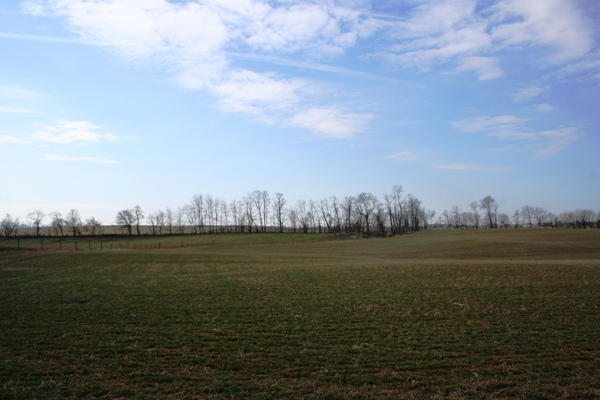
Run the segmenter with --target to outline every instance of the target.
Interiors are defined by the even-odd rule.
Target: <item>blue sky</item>
[[[2,165],[0,211],[25,220],[27,213],[37,209],[66,213],[72,207],[109,225],[118,210],[139,204],[146,212],[187,204],[194,194],[208,194],[230,201],[257,189],[283,193],[291,206],[299,199],[339,198],[365,191],[381,197],[397,184],[439,213],[455,206],[467,211],[469,203],[490,195],[500,202],[500,211],[509,214],[526,204],[543,207],[554,213],[582,208],[600,211],[600,65],[599,36],[600,2],[589,0],[298,1],[220,0],[6,0],[0,6],[0,158]]]

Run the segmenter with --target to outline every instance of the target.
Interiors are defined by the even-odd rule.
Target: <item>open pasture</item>
[[[129,250],[114,245],[132,238],[114,238],[113,249],[72,251],[8,250],[5,241],[0,249],[0,328],[0,399],[56,398],[161,398],[165,399],[206,398],[599,398],[600,390],[600,230],[519,230],[433,231],[386,239],[353,240],[321,235],[247,235],[243,237],[223,235],[193,237],[206,245]],[[139,245],[157,238],[138,238]],[[165,243],[182,238],[160,238]]]

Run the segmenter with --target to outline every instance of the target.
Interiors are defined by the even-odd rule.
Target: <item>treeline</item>
[[[498,212],[499,204],[490,195],[479,201],[470,203],[468,211],[462,211],[457,205],[450,210],[444,210],[440,216],[438,222],[440,226],[458,229],[476,229],[480,227],[503,228],[537,227],[566,228],[593,228],[600,229],[600,214],[588,209],[582,209],[554,214],[542,207],[526,205],[516,210],[510,215]]]
[[[389,194],[385,194],[381,199],[370,193],[365,192],[339,199],[335,196],[319,200],[300,200],[290,206],[281,192],[272,196],[265,190],[256,190],[239,199],[227,201],[209,194],[193,196],[189,203],[173,208],[159,209],[147,212],[138,205],[117,211],[114,222],[120,233],[130,235],[158,235],[220,233],[264,233],[268,232],[291,233],[349,233],[362,236],[385,236],[403,234],[433,227],[463,229],[523,227],[545,227],[600,228],[600,214],[589,210],[576,210],[555,215],[540,207],[524,206],[509,215],[499,211],[500,205],[493,197],[487,196],[470,204],[468,211],[463,211],[457,206],[443,212],[435,220],[436,212],[425,208],[420,200],[411,194],[405,194],[401,185],[395,185]],[[64,216],[56,210],[47,214],[41,210],[36,210],[28,214],[26,223],[22,224],[8,213],[0,223],[1,229],[0,234],[8,237],[17,235],[92,236],[107,234],[108,227],[94,217],[83,219],[77,210],[71,209]],[[27,232],[18,233],[20,228],[28,228]]]

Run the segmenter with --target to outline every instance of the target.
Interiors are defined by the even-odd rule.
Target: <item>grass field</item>
[[[14,241],[0,242],[0,399],[95,398],[161,398],[165,399],[206,398],[531,398],[600,398],[600,230],[519,230],[432,231],[385,239],[354,240],[322,235],[226,235],[161,238],[161,249],[149,245],[160,241],[154,237],[112,239],[112,251],[105,241],[102,250],[83,239],[77,250],[57,251],[48,243],[47,250],[12,250]],[[38,248],[33,238],[30,246],[24,239],[19,246]]]

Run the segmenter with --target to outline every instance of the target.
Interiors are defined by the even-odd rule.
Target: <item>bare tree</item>
[[[53,229],[56,236],[61,235],[59,236],[63,236],[63,230],[64,220],[61,213],[56,211],[50,213],[51,221],[51,225]]]
[[[135,221],[135,216],[134,212],[130,209],[123,209],[117,213],[115,221],[117,225],[119,225],[123,230],[127,231],[128,235],[132,236],[132,227]]]
[[[422,202],[417,198],[409,194],[407,195],[405,224],[407,225],[409,231],[417,231],[421,229],[422,216],[421,207]]]
[[[310,224],[310,219],[309,212],[306,207],[306,200],[297,200],[296,211],[298,218],[299,223],[303,233],[308,233],[309,228]]]
[[[506,213],[502,213],[498,215],[498,218],[499,226],[503,228],[508,228],[510,225],[510,219],[509,215],[505,214]]]
[[[342,223],[341,214],[341,206],[340,202],[337,198],[336,196],[332,196],[330,200],[331,208],[333,215],[333,220],[334,230],[337,234],[341,232]]]
[[[288,219],[289,219],[293,234],[294,233],[298,232],[297,231],[299,219],[297,210],[293,208],[288,212]]]
[[[241,231],[241,219],[243,212],[243,207],[240,201],[235,200],[232,200],[229,207],[233,221],[234,229],[235,233]]]
[[[12,215],[7,213],[5,217],[1,222],[0,220],[0,224],[4,232],[5,236],[9,237],[12,236],[17,236],[18,232],[19,220],[19,218],[13,218]]]
[[[175,214],[171,208],[167,206],[165,214],[165,222],[167,231],[169,235],[173,235],[173,226],[175,223]]]
[[[36,236],[40,237],[40,227],[42,223],[42,222],[46,215],[42,210],[38,209],[28,214],[29,219],[36,228]]]
[[[477,202],[473,202],[469,204],[469,206],[473,213],[474,221],[474,225],[475,229],[478,229],[479,227],[480,219],[481,217],[478,212],[478,204]]]
[[[78,211],[74,209],[70,209],[67,213],[64,220],[65,226],[69,227],[71,228],[72,236],[74,237],[80,234],[80,229],[82,224],[80,215]]]
[[[102,226],[101,222],[96,219],[94,216],[91,217],[85,221],[85,230],[89,235],[94,236],[97,234],[101,234],[102,232]]]
[[[452,221],[455,228],[456,229],[458,229],[461,224],[462,218],[461,211],[459,207],[458,206],[454,206],[451,213],[452,217]]]
[[[185,217],[188,222],[188,224],[191,228],[191,233],[193,234],[197,234],[198,232],[198,226],[196,209],[195,209],[194,205],[190,204],[186,205],[184,205],[182,210]]]
[[[440,216],[440,221],[446,225],[448,229],[452,227],[452,218],[450,214],[447,210],[444,210]]]
[[[260,232],[266,232],[267,230],[269,207],[271,201],[268,192],[265,190],[261,191],[257,190],[248,195],[252,202],[253,206],[256,210],[256,214],[260,225]]]
[[[194,218],[196,222],[197,226],[196,233],[203,233],[204,225],[204,218],[205,214],[204,207],[204,199],[202,195],[194,195],[192,202],[192,208],[196,214]]]
[[[516,228],[520,227],[521,215],[521,213],[519,209],[516,209],[514,212],[512,217],[514,226]]]
[[[139,205],[136,205],[132,210],[134,217],[135,224],[138,236],[141,235],[140,228],[140,223],[143,218],[144,218],[144,214],[143,211]]]
[[[177,228],[177,230],[178,234],[182,234],[185,232],[184,229],[184,214],[183,209],[179,205],[175,214],[175,221]]]
[[[344,226],[343,231],[348,232],[354,230],[353,222],[352,218],[354,213],[354,207],[355,201],[352,196],[348,196],[344,198],[341,204],[341,208],[343,216]]]
[[[428,230],[428,226],[432,224],[436,214],[436,212],[435,210],[427,209],[429,210],[425,210],[424,218],[425,224],[424,228]]]
[[[275,217],[278,227],[279,233],[283,233],[285,211],[284,207],[286,203],[282,193],[276,193],[275,198],[273,204],[273,213]]]
[[[325,223],[327,228],[327,233],[331,233],[333,229],[333,218],[331,213],[330,206],[328,199],[321,199],[317,205],[322,219]]]
[[[532,212],[534,218],[539,228],[546,222],[548,215],[548,211],[541,207],[533,207]]]
[[[375,218],[376,225],[380,235],[385,236],[387,232],[386,225],[387,227],[387,221],[388,215],[386,211],[386,209],[384,205],[380,203],[378,203],[374,214]]]
[[[525,223],[526,221],[530,229],[533,225],[533,207],[528,205],[524,205],[521,209],[521,216],[523,219]]]
[[[370,217],[372,213],[376,210],[379,203],[377,199],[373,194],[369,193],[361,192],[356,198],[356,205],[358,213],[363,217],[365,222],[366,232],[368,235],[370,232]]]
[[[221,232],[227,231],[229,234],[230,230],[230,221],[229,216],[230,214],[228,205],[226,201],[224,200],[219,200],[220,218],[219,223],[221,230]]]
[[[398,234],[402,233],[402,224],[404,209],[404,201],[402,195],[403,189],[401,185],[394,185],[392,188],[392,193],[384,195],[385,204],[388,214],[389,221],[392,234]]]
[[[254,231],[258,232],[258,226],[256,222],[256,214],[254,206],[255,203],[252,197],[249,195],[243,198],[244,215],[248,225],[248,231],[250,232]]]
[[[488,226],[491,228],[497,228],[497,212],[499,205],[494,198],[489,195],[480,200],[479,204],[479,208],[484,211],[486,217],[488,221]]]
[[[575,218],[577,222],[581,227],[582,228],[591,227],[593,226],[592,222],[595,218],[595,214],[593,210],[587,209],[578,209],[574,211]]]
[[[208,227],[208,232],[213,234],[216,223],[215,210],[217,208],[216,200],[209,194],[204,196],[206,223]]]

